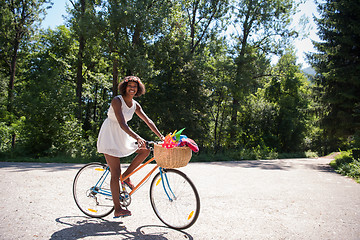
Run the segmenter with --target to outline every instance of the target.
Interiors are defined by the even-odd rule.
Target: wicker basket
[[[192,150],[188,147],[176,147],[167,149],[161,146],[162,145],[155,144],[154,147],[154,153],[155,159],[158,165],[159,166],[163,168],[178,168],[186,166],[190,160],[192,156]]]

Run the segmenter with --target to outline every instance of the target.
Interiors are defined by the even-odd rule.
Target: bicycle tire
[[[153,210],[159,219],[166,225],[174,229],[178,229],[179,230],[191,227],[196,221],[200,212],[200,200],[198,192],[192,181],[181,171],[174,169],[163,169],[164,172],[163,176],[165,180],[163,185],[160,172],[156,174],[151,183],[150,188],[150,199]],[[168,193],[173,200],[170,200],[164,189],[164,185],[166,188]],[[167,181],[169,182],[170,190],[168,189]]]
[[[110,214],[114,209],[112,198],[111,196],[104,195],[98,192],[99,188],[94,191],[93,187],[99,182],[99,180],[104,173],[107,167],[104,163],[88,163],[78,171],[74,179],[73,186],[73,196],[76,204],[81,211],[88,216],[96,218],[101,218],[106,216]],[[110,188],[110,172],[109,175],[105,177],[105,179],[101,187],[102,190],[105,190],[111,193]]]

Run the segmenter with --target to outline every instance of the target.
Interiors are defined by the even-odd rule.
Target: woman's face
[[[126,91],[126,95],[133,96],[135,96],[136,92],[137,94],[138,88],[138,84],[136,82],[130,81],[127,84]]]

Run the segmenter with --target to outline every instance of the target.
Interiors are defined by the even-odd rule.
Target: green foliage
[[[231,89],[232,104],[231,115],[231,122],[228,129],[231,140],[227,142],[229,146],[235,147],[233,139],[238,138],[241,131],[241,126],[238,122],[241,117],[241,103],[246,101],[246,98],[250,95],[256,93],[257,89],[264,86],[265,76],[269,75],[271,71],[270,62],[268,56],[269,53],[280,53],[289,40],[296,34],[290,27],[292,13],[296,10],[296,3],[292,0],[288,0],[274,1],[270,0],[264,1],[259,0],[253,1],[243,0],[234,2],[234,9],[233,13],[235,25],[237,29],[236,41],[234,62],[236,65],[236,75],[232,82]]]
[[[228,50],[222,39],[219,40],[212,43],[209,47],[209,55],[205,62],[203,80],[204,78],[204,93],[207,98],[207,102],[208,110],[205,116],[209,119],[209,130],[206,134],[206,140],[203,144],[204,147],[213,149],[215,154],[227,148],[228,134],[227,127],[228,129],[228,117],[231,113],[231,109],[229,104],[231,101],[231,82],[235,75],[235,66],[231,60],[231,58],[226,54]]]
[[[337,155],[333,161],[330,164],[336,171],[337,172],[343,175],[345,175],[354,179],[358,182],[360,183],[360,159],[358,158],[354,158],[353,154],[351,150],[347,151],[344,151],[340,153],[342,154]]]
[[[239,141],[237,145],[243,146],[246,149],[251,149],[268,148],[276,150],[279,144],[278,141],[279,141],[276,135],[276,123],[275,123],[278,112],[276,105],[268,101],[264,97],[264,91],[259,89],[258,93],[254,95],[250,95],[247,99],[246,103],[243,107],[240,124],[242,127],[242,133],[237,141]]]
[[[0,122],[0,137],[1,135],[0,144],[0,151],[3,152],[9,149],[11,144],[10,141],[11,140],[10,127],[7,126],[5,122]]]
[[[22,135],[24,135],[24,123],[26,119],[24,116],[23,116],[18,119],[14,120],[14,119],[10,121],[11,123],[9,124],[5,121],[1,121],[0,124],[0,152],[5,152],[10,151],[12,143],[11,145],[12,136],[14,135],[21,139]]]
[[[68,10],[69,16],[66,26],[30,33],[31,43],[23,39],[17,67],[17,79],[14,90],[13,111],[7,110],[9,73],[3,60],[0,66],[0,101],[0,150],[7,159],[24,156],[48,162],[49,157],[54,157],[56,161],[86,161],[103,158],[96,150],[97,134],[102,123],[107,116],[107,111],[120,78],[130,74],[138,75],[146,85],[147,93],[138,99],[146,113],[156,124],[163,134],[185,127],[185,134],[197,142],[201,150],[201,154],[194,154],[194,159],[201,161],[282,158],[284,152],[301,157],[313,144],[313,136],[319,136],[322,129],[311,121],[319,117],[311,110],[317,105],[312,102],[312,90],[296,63],[294,53],[291,49],[285,51],[289,42],[296,34],[290,27],[290,19],[296,8],[293,0],[238,1],[230,2],[225,0],[215,1],[99,1],[73,1]],[[129,123],[131,128],[147,140],[157,139],[146,125],[136,118]],[[240,31],[231,41],[221,35],[231,22]],[[278,64],[271,66],[269,58],[274,52],[281,56]],[[0,54],[9,49],[2,42]],[[40,16],[38,11],[33,18],[36,25]],[[3,36],[8,28],[2,23],[1,28]],[[4,19],[10,17],[4,11]]]
[[[310,116],[308,110],[310,101],[308,97],[310,93],[309,87],[304,76],[295,62],[295,54],[290,51],[282,56],[269,78],[262,79],[268,82],[262,86],[259,84],[255,94],[251,94],[245,98],[240,106],[239,122],[240,130],[238,130],[236,145],[248,149],[255,149],[261,147],[264,151],[268,148],[267,152],[295,152],[293,153],[306,151],[306,145],[305,143],[307,134],[311,127],[309,123]]]
[[[321,15],[317,22],[321,42],[314,43],[318,53],[311,54],[311,58],[312,64],[318,73],[316,80],[318,93],[319,98],[323,107],[321,119],[321,125],[324,130],[324,134],[323,138],[327,138],[329,147],[328,151],[334,151],[344,139],[352,136],[359,131],[360,123],[360,116],[359,112],[360,100],[360,81],[359,77],[360,65],[360,43],[359,39],[360,35],[360,18],[359,14],[360,5],[359,1],[349,0],[340,1],[328,0],[318,5],[318,9]]]
[[[70,35],[66,29],[60,27],[59,32],[53,33],[50,29],[47,35],[40,36],[39,45],[48,46],[48,48],[40,51],[33,51],[32,55],[28,60],[28,65],[32,67],[24,74],[24,82],[20,90],[21,94],[17,99],[18,110],[26,117],[25,125],[26,131],[24,138],[24,144],[30,154],[41,155],[48,151],[52,146],[53,139],[58,133],[59,128],[64,120],[64,116],[72,111],[72,100],[73,98],[72,85],[69,81],[69,64],[66,57],[71,51],[71,44],[69,40]],[[37,50],[35,44],[33,49]]]
[[[296,59],[293,51],[290,51],[283,55],[275,68],[275,72],[274,77],[272,77],[270,85],[268,89],[267,94],[271,102],[275,103],[278,109],[277,118],[276,116],[277,135],[279,142],[278,148],[280,152],[295,152],[303,150],[303,147],[307,129],[307,122],[309,118],[307,111],[309,107],[309,101],[307,97],[309,93],[307,81],[304,75],[296,64]]]
[[[0,2],[0,72],[4,73],[8,81],[7,94],[7,103],[6,101],[7,110],[12,114],[16,114],[16,110],[14,108],[14,97],[16,93],[15,88],[18,83],[16,77],[19,73],[18,69],[27,54],[26,47],[31,41],[41,19],[47,8],[43,6],[51,1],[47,0],[12,1],[11,1],[5,0]]]

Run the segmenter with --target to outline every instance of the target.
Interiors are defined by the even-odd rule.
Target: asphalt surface
[[[199,192],[201,200],[201,211],[198,220],[191,228],[181,231],[167,228],[158,220],[151,207],[149,199],[149,181],[134,195],[130,206],[133,216],[121,219],[113,219],[111,215],[101,219],[87,218],[77,207],[72,196],[72,184],[75,174],[82,165],[76,164],[7,163],[0,161],[0,184],[1,188],[0,203],[0,239],[170,239],[337,239],[360,239],[360,185],[353,180],[333,172],[328,165],[330,159],[321,158],[319,159],[298,159],[200,163],[192,163],[181,169],[193,180]],[[138,178],[131,178],[136,182]]]

